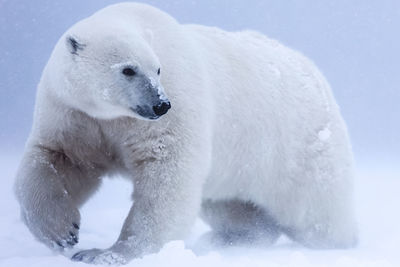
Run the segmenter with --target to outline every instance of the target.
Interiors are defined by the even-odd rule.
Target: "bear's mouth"
[[[139,105],[135,107],[136,108],[130,107],[130,110],[137,114],[138,115],[142,118],[146,120],[156,120],[161,117],[157,115],[153,112],[153,110],[148,106],[139,106]]]

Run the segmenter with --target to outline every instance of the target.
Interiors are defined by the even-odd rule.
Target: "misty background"
[[[314,61],[330,83],[348,126],[358,166],[395,168],[400,161],[400,144],[399,140],[400,120],[400,71],[400,1],[394,0],[367,1],[359,0],[336,0],[332,1],[290,0],[283,1],[273,0],[195,0],[191,1],[177,0],[149,0],[144,2],[160,8],[174,17],[181,23],[193,23],[219,27],[229,31],[252,29],[261,32],[306,55]],[[79,1],[75,0],[64,1],[44,0],[27,1],[23,0],[0,0],[0,153],[7,154],[21,155],[23,148],[31,127],[36,88],[43,69],[57,40],[72,24],[90,15],[99,9],[120,1],[92,0]]]

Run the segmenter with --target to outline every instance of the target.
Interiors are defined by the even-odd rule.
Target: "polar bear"
[[[22,218],[34,236],[48,246],[61,251],[77,244],[80,221],[79,207],[99,188],[103,175],[122,174],[134,183],[133,203],[117,241],[110,248],[85,250],[73,255],[74,260],[96,263],[125,263],[134,258],[157,251],[168,241],[184,238],[199,213],[210,225],[215,239],[228,244],[259,242],[272,243],[282,233],[309,247],[318,248],[352,247],[357,239],[352,200],[352,155],[346,128],[328,84],[314,65],[302,55],[256,32],[247,31],[230,33],[219,29],[195,25],[182,25],[166,13],[145,4],[122,3],[107,7],[71,27],[58,41],[44,70],[38,87],[33,125],[17,175],[15,189],[21,208]]]

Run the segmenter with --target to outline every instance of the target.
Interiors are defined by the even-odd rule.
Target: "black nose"
[[[159,116],[164,115],[171,107],[171,105],[169,101],[162,101],[157,105],[153,106],[153,110],[156,115]]]

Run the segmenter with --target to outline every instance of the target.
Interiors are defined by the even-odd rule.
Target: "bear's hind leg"
[[[354,215],[353,200],[352,194],[353,190],[351,179],[352,177],[349,171],[337,172],[334,167],[327,177],[323,172],[315,174],[314,182],[310,182],[307,186],[299,186],[295,189],[291,189],[293,198],[289,205],[283,206],[286,213],[286,219],[278,218],[277,219],[281,226],[282,231],[295,241],[307,247],[317,249],[341,249],[354,247],[357,243],[357,223]],[[281,202],[284,202],[283,196]]]
[[[252,203],[234,199],[232,200],[220,200],[216,201],[208,200],[203,201],[202,206],[201,217],[212,227],[212,241],[220,245],[243,245],[256,244],[269,245],[274,243],[281,234],[278,226],[275,221],[266,211]]]

